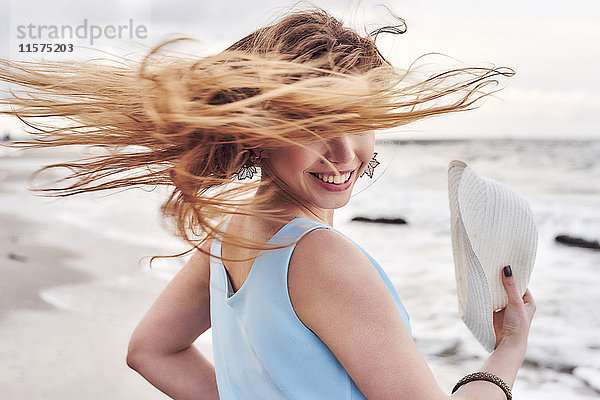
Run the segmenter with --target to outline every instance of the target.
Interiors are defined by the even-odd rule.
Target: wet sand
[[[129,338],[137,323],[168,281],[145,275],[140,266],[143,259],[166,250],[112,238],[107,230],[99,231],[93,224],[61,222],[61,210],[76,204],[65,200],[51,201],[36,197],[27,188],[27,178],[41,161],[32,153],[16,156],[12,153],[0,154],[0,333],[0,399],[48,399],[164,399],[168,398],[126,365],[126,355]],[[112,298],[119,292],[102,290],[108,285],[125,279],[140,283],[141,289],[129,294],[127,302]]]
[[[167,397],[153,388],[136,373],[127,367],[125,360],[128,341],[133,329],[131,325],[61,310],[41,299],[39,294],[45,289],[59,286],[86,283],[97,279],[90,273],[69,265],[69,261],[84,264],[89,260],[103,257],[93,252],[105,253],[111,246],[105,240],[95,248],[85,247],[85,253],[69,249],[50,246],[30,239],[32,233],[44,231],[43,224],[31,222],[12,215],[0,214],[0,330],[2,334],[0,345],[0,397],[4,399],[130,399],[135,398],[162,399]],[[73,237],[65,237],[64,243],[77,243],[76,237],[83,233],[72,231]],[[127,264],[132,257],[125,254],[119,258],[113,253],[113,259]]]

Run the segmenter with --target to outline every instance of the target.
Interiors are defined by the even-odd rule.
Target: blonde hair
[[[221,234],[223,241],[247,248],[260,249],[264,244],[225,233],[222,228],[223,219],[232,214],[254,215],[264,218],[276,218],[277,206],[270,203],[272,193],[252,198],[258,182],[237,181],[237,173],[242,166],[250,166],[258,149],[274,149],[289,145],[304,146],[307,142],[371,130],[377,131],[401,126],[427,117],[473,109],[479,99],[493,93],[497,75],[510,76],[514,72],[507,68],[462,68],[448,70],[411,83],[412,69],[401,71],[395,68],[381,55],[375,43],[378,33],[395,30],[387,26],[364,38],[319,7],[286,14],[273,24],[257,30],[216,55],[193,58],[163,54],[163,50],[178,40],[164,42],[152,49],[140,63],[125,60],[117,64],[93,62],[13,62],[0,59],[0,80],[25,88],[0,99],[0,103],[11,107],[0,112],[16,116],[32,129],[34,139],[13,143],[17,147],[38,148],[74,145],[100,147],[106,152],[76,161],[49,165],[35,172],[32,178],[45,169],[64,167],[70,172],[61,182],[67,182],[66,186],[34,189],[48,196],[68,196],[85,192],[151,185],[174,187],[170,197],[161,207],[162,214],[175,222],[175,232],[193,248],[172,257],[188,253],[204,241]],[[70,123],[67,127],[40,123],[38,117],[61,117]]]

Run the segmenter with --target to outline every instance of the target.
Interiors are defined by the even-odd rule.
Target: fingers
[[[509,304],[518,305],[522,304],[522,300],[514,281],[514,276],[513,278],[511,267],[507,266],[502,269],[502,282],[505,289],[508,295]]]

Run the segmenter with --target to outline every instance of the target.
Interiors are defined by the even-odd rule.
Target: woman
[[[535,307],[531,294],[519,297],[508,266],[502,279],[509,296],[509,305],[495,316],[497,347],[482,367],[488,377],[475,376],[462,381],[451,397],[440,389],[411,336],[409,317],[387,276],[373,258],[333,226],[334,210],[345,205],[359,176],[370,175],[378,163],[374,151],[374,132],[431,116],[470,109],[499,74],[511,75],[513,71],[489,68],[467,68],[448,71],[411,83],[414,71],[399,73],[378,51],[373,39],[360,36],[320,9],[291,13],[273,24],[252,33],[216,56],[192,60],[160,57],[160,46],[145,58],[139,72],[130,66],[70,63],[68,71],[43,64],[25,65],[3,61],[1,79],[27,87],[35,96],[4,99],[14,107],[9,112],[39,131],[40,139],[21,145],[37,147],[84,144],[113,149],[110,153],[79,161],[48,166],[69,168],[74,182],[63,188],[42,189],[60,197],[82,192],[150,184],[174,186],[173,193],[161,210],[176,221],[177,232],[194,247],[192,256],[169,284],[132,334],[126,363],[167,395],[180,399],[446,399],[506,399],[524,356],[529,328]],[[197,336],[212,326],[215,367],[192,345]],[[47,116],[64,116],[77,123],[66,127],[44,127],[33,120]],[[260,179],[246,182],[260,167]]]

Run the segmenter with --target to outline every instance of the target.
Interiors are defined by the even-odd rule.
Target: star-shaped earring
[[[365,175],[365,174],[369,176],[369,179],[373,177],[375,167],[381,163],[376,159],[377,152],[374,152],[372,159],[368,162],[367,166],[363,173],[359,176],[361,177]]]
[[[236,174],[238,180],[242,180],[247,178],[252,179],[254,174],[258,172],[255,166],[251,164],[247,164],[243,166],[242,166]]]
[[[250,157],[247,161],[235,174],[238,180],[242,180],[247,178],[251,180],[256,172],[257,174],[257,165],[259,165],[262,158],[262,150],[257,156],[253,149],[250,153]]]

